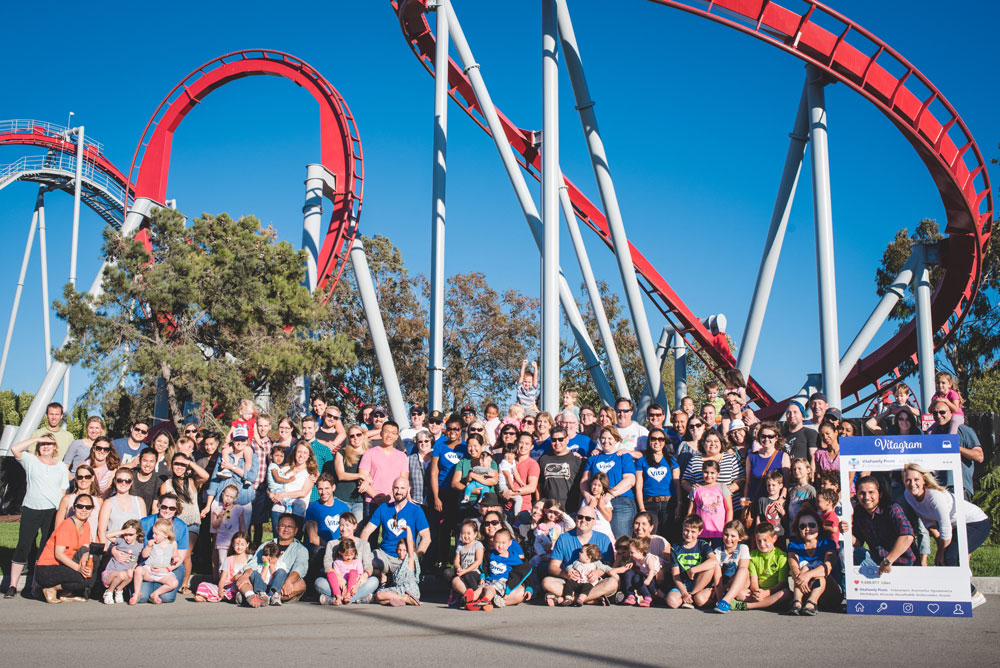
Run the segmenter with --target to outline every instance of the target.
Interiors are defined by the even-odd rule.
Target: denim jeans
[[[278,569],[272,575],[270,582],[265,582],[259,571],[253,570],[250,575],[250,583],[255,593],[269,593],[279,592],[289,573],[283,569]]]
[[[361,603],[368,602],[368,598],[376,591],[380,583],[378,578],[374,577],[369,577],[361,582],[356,593],[351,600],[352,603]],[[319,595],[323,595],[332,596],[332,590],[328,581],[325,576],[316,578],[314,582],[314,587]]]
[[[612,517],[610,521],[612,531],[616,538],[618,537],[631,535],[633,522],[635,516],[637,512],[637,507],[634,498],[630,497],[619,496],[612,499]]]

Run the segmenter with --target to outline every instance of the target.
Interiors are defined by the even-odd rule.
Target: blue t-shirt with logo
[[[664,456],[656,465],[650,465],[645,456],[635,461],[638,470],[637,474],[642,474],[643,492],[644,497],[668,497],[673,495],[673,471],[678,468],[675,460]]]
[[[432,458],[437,457],[438,459],[439,474],[438,479],[439,486],[445,484],[455,467],[461,459],[467,455],[467,445],[463,440],[454,450],[450,449],[444,442],[440,442],[433,447],[432,454]]]
[[[508,554],[506,557],[499,554],[495,551],[491,551],[484,567],[485,575],[486,579],[495,581],[500,580],[506,580],[509,576],[512,569],[524,562],[524,552],[516,542],[512,542],[508,550]]]
[[[599,472],[607,474],[612,488],[620,483],[625,474],[636,474],[635,459],[628,453],[619,453],[609,454],[602,453],[590,458],[587,464],[587,469],[591,478]],[[634,497],[634,492],[630,488],[618,496],[629,498]]]
[[[394,503],[384,503],[380,505],[368,522],[381,529],[381,540],[380,547],[387,555],[395,557],[397,553],[397,545],[400,540],[406,540],[406,527],[409,527],[415,546],[418,541],[419,532],[430,527],[421,507],[408,501],[402,510],[397,511]]]
[[[334,498],[332,506],[327,506],[317,501],[309,504],[305,516],[305,521],[313,521],[317,523],[319,537],[323,543],[339,539],[340,535],[339,521],[342,514],[350,511],[349,506],[342,500]]]

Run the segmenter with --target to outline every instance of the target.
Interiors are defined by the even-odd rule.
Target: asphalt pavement
[[[276,667],[346,663],[358,666],[546,666],[614,665],[635,668],[784,665],[809,666],[990,666],[1000,663],[997,639],[1000,628],[1000,596],[988,596],[988,604],[975,610],[973,620],[861,616],[822,612],[815,617],[786,617],[767,612],[732,612],[723,616],[700,611],[614,607],[550,608],[532,604],[483,612],[456,611],[437,603],[401,608],[361,605],[337,608],[302,602],[255,610],[222,603],[195,603],[183,598],[171,604],[134,606],[71,602],[53,605],[22,598],[0,601],[0,627],[3,639],[0,665],[14,667],[90,663],[170,668],[245,665]]]

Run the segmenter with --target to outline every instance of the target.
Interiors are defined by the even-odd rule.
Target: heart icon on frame
[[[927,606],[928,611],[932,613],[932,614],[936,614],[939,610],[940,609],[938,604],[936,603],[932,603]]]

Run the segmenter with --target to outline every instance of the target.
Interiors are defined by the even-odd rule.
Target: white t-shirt
[[[410,428],[404,429],[399,432],[399,439],[405,446],[408,452],[414,445],[415,441],[415,437],[418,432],[426,429],[426,427],[422,427],[419,429],[411,427]]]
[[[277,512],[290,512],[299,516],[304,517],[309,500],[308,495],[304,498],[297,498],[289,501],[289,507],[286,509],[282,503],[275,503],[272,507],[272,511]],[[304,468],[294,475],[294,479],[290,482],[283,485],[282,493],[295,492],[303,488],[309,476],[308,469]],[[288,477],[291,467],[285,466],[280,469],[280,475],[283,477]]]
[[[937,524],[942,540],[951,540],[953,532],[953,527],[957,522],[956,512],[961,512],[967,524],[988,519],[987,515],[977,506],[962,499],[956,501],[954,494],[949,492],[932,489],[927,489],[922,501],[917,501],[907,489],[904,493],[906,500],[925,524]]]
[[[723,576],[729,578],[733,577],[737,572],[740,560],[750,560],[750,554],[748,546],[744,543],[740,543],[735,550],[731,554],[727,554],[723,547],[715,548],[713,552],[720,564]]]
[[[623,440],[619,447],[619,451],[645,451],[646,445],[648,430],[638,423],[633,421],[627,428],[615,427]]]
[[[227,547],[231,544],[232,536],[240,530],[240,524],[246,513],[247,507],[242,505],[234,505],[229,511],[229,517],[223,516],[222,522],[217,529],[211,530],[216,536],[216,548],[223,548]],[[223,507],[220,501],[214,500],[212,506],[212,513],[217,514],[222,512]]]
[[[65,490],[69,488],[69,468],[64,462],[60,461],[53,465],[44,464],[33,454],[29,452],[23,452],[19,461],[24,469],[26,476],[26,492],[21,506],[36,510],[57,509]]]

